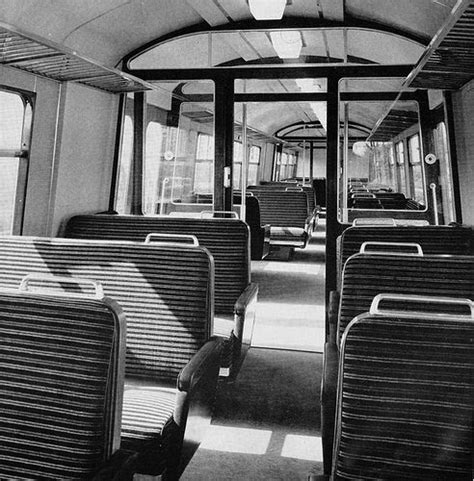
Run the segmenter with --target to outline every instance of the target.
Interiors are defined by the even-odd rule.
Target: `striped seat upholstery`
[[[106,299],[73,298],[6,290],[0,291],[0,480],[36,479],[89,480],[106,459],[120,446],[120,420],[125,348],[125,328],[124,317],[118,305]],[[7,283],[18,284],[12,277],[19,277],[13,272]],[[29,261],[27,256],[22,260],[26,265]]]
[[[471,228],[465,227],[435,226],[391,226],[381,225],[379,226],[364,226],[350,227],[344,231],[338,239],[338,270],[339,276],[347,259],[352,255],[358,253],[363,243],[367,241],[399,243],[417,243],[422,247],[424,254],[441,254],[468,255],[474,252],[473,237],[473,232]],[[396,247],[391,246],[389,250],[395,250]]]
[[[214,297],[216,318],[213,333],[229,338],[226,348],[227,367],[234,370],[233,375],[236,375],[237,364],[233,367],[232,360],[236,363],[241,362],[243,354],[249,345],[253,328],[254,318],[239,313],[237,307],[242,301],[246,289],[252,288],[252,295],[249,302],[256,303],[257,286],[250,283],[250,237],[248,225],[238,219],[218,218],[197,219],[193,218],[178,218],[165,216],[91,215],[79,215],[68,220],[64,235],[80,239],[94,239],[125,240],[143,242],[149,233],[192,234],[196,236],[200,245],[208,249],[214,258],[215,274],[215,293]]]
[[[374,297],[380,293],[392,293],[455,297],[473,299],[474,295],[474,257],[468,256],[418,256],[374,254],[355,254],[348,259],[344,267],[338,321],[338,338],[341,338],[346,327],[353,318],[368,310]]]
[[[200,245],[209,249],[214,258],[215,266],[215,311],[232,313],[237,299],[250,282],[249,228],[244,222],[234,219],[201,219],[147,216],[101,215],[82,215],[73,217],[68,221],[65,231],[65,237],[72,237],[80,239],[97,239],[126,240],[143,242],[148,234],[152,232],[179,234],[194,234],[198,239]]]
[[[307,192],[297,191],[281,191],[277,189],[260,187],[262,188],[252,188],[252,192],[258,199],[260,204],[261,220],[263,223],[271,225],[270,245],[282,245],[278,240],[283,238],[283,245],[288,245],[292,237],[294,247],[305,247],[308,239],[308,215],[309,209]],[[295,228],[292,230],[284,231],[284,236],[281,228]]]
[[[474,323],[472,319],[428,317],[395,313],[389,315],[365,314],[353,322],[346,331],[341,352],[341,379],[338,395],[337,429],[332,479],[339,480],[462,480],[472,480],[473,422]]]
[[[410,294],[474,299],[474,256],[415,256],[366,253],[353,255],[346,262],[344,267],[336,330],[333,341],[327,341],[325,348],[325,364],[323,374],[323,385],[321,398],[322,406],[322,436],[325,453],[325,471],[327,472],[331,454],[334,424],[335,394],[337,383],[338,346],[346,328],[353,318],[369,310],[373,298],[380,293]]]
[[[172,245],[165,247],[156,245],[129,242],[67,239],[52,239],[25,237],[1,237],[0,242],[0,287],[16,286],[24,275],[30,273],[44,273],[93,279],[102,283],[105,293],[121,305],[127,318],[126,364],[127,386],[132,382],[140,384],[144,397],[142,402],[131,401],[126,388],[123,410],[125,428],[122,434],[122,444],[143,455],[139,460],[140,469],[149,469],[158,475],[164,464],[179,462],[179,458],[165,459],[168,451],[162,428],[155,434],[153,448],[135,433],[145,429],[144,419],[164,418],[167,426],[173,430],[173,440],[182,438],[188,410],[186,392],[176,392],[177,381],[192,360],[207,346],[212,322],[213,262],[209,252],[201,247]],[[210,352],[211,362],[204,355],[196,379],[203,375],[209,362],[210,390],[215,389],[220,355],[220,343],[216,343],[215,351]],[[172,389],[176,400],[173,411],[159,403],[149,406],[145,393],[158,391]],[[209,392],[207,402],[212,403],[213,394]],[[56,289],[71,288],[57,284]]]

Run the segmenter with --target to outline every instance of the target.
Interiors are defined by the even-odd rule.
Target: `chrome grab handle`
[[[384,310],[378,305],[383,301],[399,301],[405,303],[403,307],[406,307],[406,302],[420,302],[455,305],[463,305],[469,307],[470,311],[470,318],[474,319],[474,303],[471,299],[459,298],[443,297],[427,296],[411,295],[397,294],[383,293],[375,296],[372,301],[369,313],[373,315],[380,315],[386,313],[393,313],[395,310]]]
[[[29,288],[28,284],[32,281],[43,282],[49,282],[74,284],[78,285],[81,284],[90,285],[94,288],[94,293],[93,295],[82,293],[62,292],[58,292],[53,295],[72,297],[85,297],[97,299],[103,299],[104,295],[103,288],[100,282],[86,278],[82,278],[37,274],[28,274],[22,279],[19,287],[19,291],[26,292],[32,292]],[[35,291],[42,294],[51,294],[51,289],[46,289],[36,288]]]
[[[412,247],[416,249],[417,253],[407,253],[413,255],[423,256],[423,251],[421,245],[416,243],[389,242],[375,241],[367,241],[362,243],[359,253],[367,253],[366,248],[372,246],[376,246],[399,247]],[[392,251],[369,251],[372,253],[395,253]],[[400,252],[395,252],[398,254]],[[404,254],[403,252],[399,254]]]
[[[395,219],[391,218],[372,218],[368,217],[366,218],[355,218],[353,221],[352,225],[355,226],[371,226],[384,225],[397,226]]]
[[[364,199],[366,198],[375,199],[377,198],[375,194],[367,192],[368,193],[358,192],[356,193],[352,193],[351,196],[352,199]]]
[[[206,211],[201,211],[201,218],[203,218],[207,215],[212,214],[223,214],[230,215],[230,218],[234,218],[237,219],[239,218],[237,212],[231,211],[220,211],[208,210],[204,210]]]
[[[178,234],[156,233],[151,233],[146,236],[144,243],[149,244],[153,242],[176,243],[186,245],[199,246],[199,241],[195,235],[187,234]]]

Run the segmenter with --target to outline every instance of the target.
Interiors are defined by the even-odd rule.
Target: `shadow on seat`
[[[0,294],[0,428],[0,479],[37,479],[90,480],[106,471],[112,477],[122,471],[122,479],[131,479],[132,472],[125,473],[127,454],[119,451],[125,351],[125,320],[122,311],[116,303],[104,297],[70,296],[55,292],[29,292],[26,281],[19,290],[1,289]]]

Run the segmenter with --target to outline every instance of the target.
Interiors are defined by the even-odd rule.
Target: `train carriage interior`
[[[223,480],[460,480],[474,480],[473,425],[474,303],[474,3],[469,0],[221,0],[0,0],[0,480],[190,481]]]

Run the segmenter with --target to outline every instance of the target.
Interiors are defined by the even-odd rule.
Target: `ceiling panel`
[[[445,20],[456,3],[456,0],[383,0],[345,0],[345,9],[346,17],[350,17],[373,22],[392,27],[401,31],[420,36],[427,44],[438,30]]]

